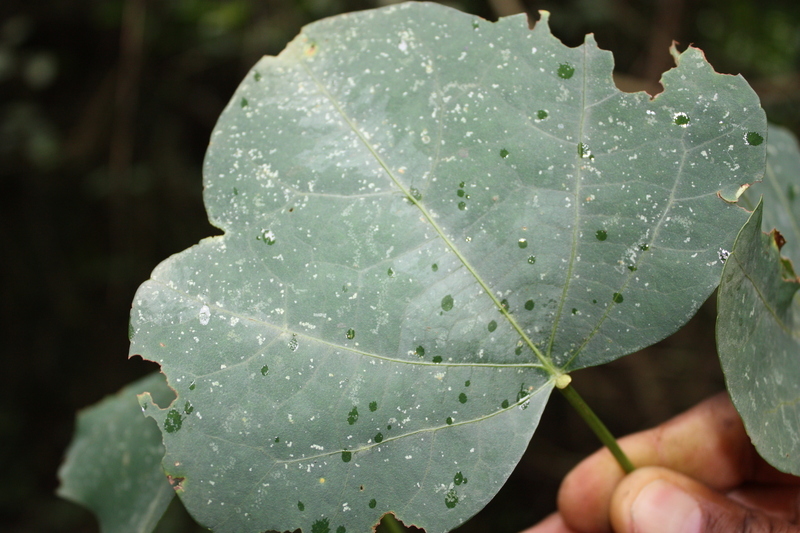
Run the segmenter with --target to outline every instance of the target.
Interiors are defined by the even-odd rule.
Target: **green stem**
[[[393,514],[389,513],[384,516],[383,524],[388,532],[392,533],[405,533],[406,530],[402,527]]]
[[[619,446],[616,440],[612,434],[571,385],[559,389],[566,398],[569,403],[577,410],[580,415],[598,437],[603,444],[607,447],[626,474],[632,472],[635,468],[629,459]]]

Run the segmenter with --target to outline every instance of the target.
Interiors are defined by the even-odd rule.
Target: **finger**
[[[558,513],[553,513],[538,524],[520,533],[575,533],[574,531],[568,528],[561,517]]]
[[[742,505],[690,478],[674,471],[658,467],[644,467],[627,476],[618,486],[612,497],[610,514],[611,524],[617,533],[727,533],[733,531],[744,533],[800,533],[800,528],[762,512]]]
[[[737,489],[726,494],[727,497],[747,507],[758,509],[775,518],[794,524],[800,524],[800,486],[784,485],[748,485]]]
[[[635,466],[661,466],[675,470],[723,492],[740,485],[746,480],[796,482],[797,478],[776,473],[756,455],[738,415],[725,392],[711,398],[656,428],[620,439],[619,443]],[[608,451],[603,448],[585,460],[569,473],[562,484],[558,499],[559,510],[568,526],[583,533],[605,533],[610,531],[608,510],[613,490],[625,475]]]

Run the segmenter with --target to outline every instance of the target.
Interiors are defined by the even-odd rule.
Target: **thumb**
[[[744,533],[800,533],[800,528],[782,520],[767,515],[760,511],[746,507],[677,472],[659,467],[645,467],[636,470],[621,481],[613,493],[610,514],[612,526],[617,533],[728,533],[734,531]]]

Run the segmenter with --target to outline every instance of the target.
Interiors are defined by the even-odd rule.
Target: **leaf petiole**
[[[619,446],[615,438],[607,428],[573,387],[569,385],[559,389],[566,399],[572,405],[601,441],[609,450],[617,461],[620,466],[626,474],[631,473],[635,468],[630,460]]]

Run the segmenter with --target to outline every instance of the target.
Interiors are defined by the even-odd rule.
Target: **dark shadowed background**
[[[94,403],[157,365],[126,359],[128,311],[135,290],[160,260],[218,232],[207,223],[202,202],[201,164],[211,129],[237,84],[261,55],[276,55],[304,24],[334,14],[388,4],[385,0],[1,0],[0,7],[0,446],[0,528],[4,531],[98,531],[92,514],[54,496],[57,470],[72,433],[76,410]],[[661,73],[672,65],[667,48],[672,40],[701,47],[718,72],[742,73],[758,92],[770,119],[798,131],[800,116],[800,4],[795,0],[465,0],[445,3],[489,19],[525,10],[534,19],[538,9],[550,10],[552,32],[570,46],[581,44],[585,33],[593,32],[600,46],[614,52],[621,88],[654,87]],[[713,340],[714,303],[710,303],[680,333],[646,351],[575,375],[576,387],[617,435],[653,426],[724,387]],[[598,446],[594,436],[556,393],[530,446],[515,474],[491,504],[458,531],[512,533],[552,512],[559,479],[581,458]],[[199,529],[174,505],[160,531],[194,531]]]

